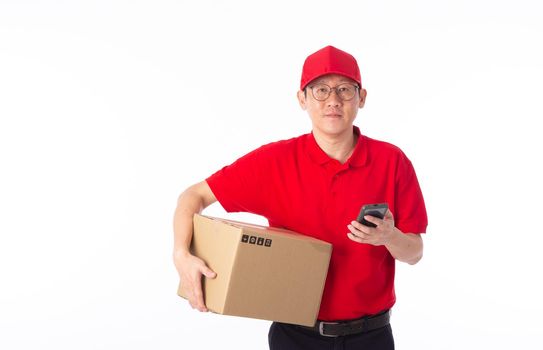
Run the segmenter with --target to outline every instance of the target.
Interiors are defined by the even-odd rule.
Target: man
[[[353,124],[359,109],[363,108],[367,93],[362,87],[359,67],[353,56],[332,46],[328,46],[307,57],[303,67],[300,89],[297,96],[301,108],[309,114],[312,124],[312,133],[262,146],[215,173],[204,181],[190,187],[180,195],[174,221],[175,238],[174,258],[184,290],[192,307],[201,311],[207,311],[203,300],[201,284],[202,275],[212,279],[216,275],[202,261],[189,253],[193,215],[218,200],[228,212],[242,211],[258,214],[267,218],[271,226],[285,228],[332,243],[333,250],[317,324],[312,328],[274,322],[270,328],[269,341],[270,349],[394,349],[389,310],[395,303],[394,282],[395,260],[415,264],[421,259],[423,250],[421,234],[426,231],[427,221],[425,205],[415,172],[409,160],[400,149],[390,144],[367,137]],[[366,216],[376,227],[365,226],[354,220],[363,204],[388,203],[389,209],[383,219]]]

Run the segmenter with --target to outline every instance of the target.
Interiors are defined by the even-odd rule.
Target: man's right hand
[[[202,276],[209,278],[215,278],[216,273],[207,267],[204,261],[191,254],[189,249],[193,233],[193,217],[195,213],[199,213],[208,206],[217,201],[217,200],[206,181],[202,181],[189,187],[179,196],[178,203],[174,217],[174,262],[181,281],[181,293],[186,296],[190,304],[193,308],[203,312],[208,311],[205,304],[202,289]]]
[[[192,308],[206,313],[208,310],[205,304],[202,289],[202,275],[208,278],[216,278],[216,273],[206,266],[205,262],[199,258],[189,253],[175,254],[174,261],[180,277],[181,283],[181,291],[187,298]]]

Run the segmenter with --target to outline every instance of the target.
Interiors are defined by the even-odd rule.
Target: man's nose
[[[340,105],[342,101],[339,96],[336,89],[332,89],[330,92],[330,94],[326,101],[327,105],[330,106],[336,106]]]

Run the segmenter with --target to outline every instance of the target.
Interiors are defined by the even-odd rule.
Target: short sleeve
[[[406,233],[425,233],[428,222],[425,204],[421,189],[413,166],[410,160],[401,152],[398,161],[395,178],[396,189],[395,194],[395,206],[394,210],[395,224],[397,228]]]
[[[266,170],[269,166],[269,161],[266,160],[266,148],[263,146],[238,159],[233,163],[224,167],[206,179],[206,181],[219,202],[227,212],[247,212],[259,215],[266,216],[266,206],[269,196],[269,185],[272,179],[268,179],[270,172]]]

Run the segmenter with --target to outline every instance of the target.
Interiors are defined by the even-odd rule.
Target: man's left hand
[[[387,210],[383,219],[382,219],[367,215],[364,218],[368,221],[378,226],[376,227],[372,227],[366,226],[356,221],[353,221],[347,226],[350,231],[347,235],[349,239],[359,243],[371,244],[377,246],[386,245],[393,236],[394,234],[394,218],[390,210]]]

